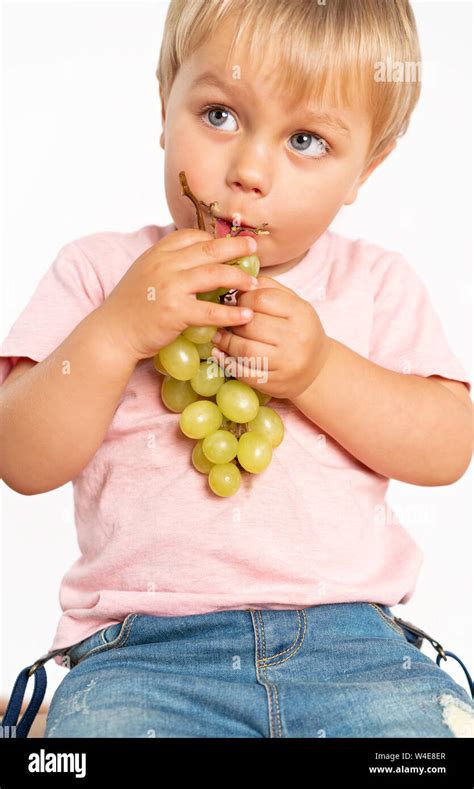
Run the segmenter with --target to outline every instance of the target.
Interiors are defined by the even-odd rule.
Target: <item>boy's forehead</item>
[[[206,39],[196,53],[201,55],[202,59],[211,60],[222,68],[231,68],[233,64],[238,65],[246,60],[246,54],[249,48],[249,33],[238,43],[234,44],[234,40],[236,35],[236,23],[234,19],[230,17],[218,24],[217,28],[213,31],[212,36]]]
[[[212,72],[226,82],[237,83],[248,90],[261,85],[278,93],[281,75],[281,70],[275,46],[268,42],[268,47],[259,49],[252,56],[250,42],[252,34],[249,30],[235,43],[237,21],[233,15],[220,22],[213,32],[189,58],[192,65],[193,76],[206,72]]]
[[[207,41],[191,55],[192,69],[195,73],[199,70],[201,72],[213,72],[225,79],[231,79],[243,81],[252,84],[257,79],[268,80],[272,73],[275,74],[275,65],[267,64],[264,55],[260,60],[260,64],[252,61],[242,45],[238,45],[231,51],[229,42],[221,42],[218,38],[214,38],[210,41]]]
[[[188,88],[195,90],[201,86],[226,88],[256,102],[269,97],[282,108],[291,112],[306,110],[316,113],[330,113],[338,119],[347,132],[351,126],[368,122],[368,116],[360,95],[354,99],[350,106],[338,106],[332,84],[329,82],[322,91],[315,88],[314,95],[304,100],[287,92],[282,85],[278,53],[269,45],[268,50],[251,59],[248,53],[247,41],[243,40],[231,49],[234,32],[229,24],[222,24],[213,36],[200,46],[183,65],[187,73]]]

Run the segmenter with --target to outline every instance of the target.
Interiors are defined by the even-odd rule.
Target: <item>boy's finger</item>
[[[203,241],[212,239],[211,233],[192,228],[184,228],[170,233],[161,239],[156,245],[160,250],[165,251],[178,250]]]
[[[294,300],[291,296],[291,292],[282,290],[277,292],[275,288],[258,288],[243,293],[238,300],[239,306],[245,306],[263,314],[280,318],[289,318],[294,310]]]
[[[213,326],[224,327],[245,324],[253,318],[253,311],[247,308],[243,308],[218,304],[213,302],[207,302],[197,299],[191,303],[186,321],[189,325],[204,326]]]
[[[236,266],[230,266],[220,263],[211,263],[207,265],[198,266],[185,270],[179,275],[183,290],[188,293],[206,293],[217,289],[221,287],[231,289],[241,288],[242,292],[246,292],[257,287],[255,278]]]
[[[290,294],[294,294],[294,291],[270,277],[266,276],[258,275],[258,289],[269,288],[273,288],[281,290]],[[240,291],[236,293],[236,298],[238,299],[242,292]]]
[[[247,256],[251,253],[253,238],[242,236],[215,239],[210,238],[187,246],[180,250],[180,255],[176,262],[176,268],[182,270],[209,263],[227,263],[241,257]],[[172,254],[174,250],[166,250],[167,254]]]

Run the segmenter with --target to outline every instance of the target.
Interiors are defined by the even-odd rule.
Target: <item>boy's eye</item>
[[[306,132],[297,132],[290,137],[290,140],[296,139],[296,146],[293,150],[305,154],[309,151],[309,155],[305,158],[324,158],[329,152],[329,147],[325,140],[314,133]],[[202,109],[199,114],[205,125],[210,125],[215,128],[225,128],[225,122],[232,118],[236,124],[234,116],[225,106],[216,105],[214,106],[208,106]],[[236,131],[237,125],[233,128],[226,128],[227,131]],[[203,119],[206,117],[209,118],[209,122]]]
[[[208,107],[204,109],[201,113],[201,117],[206,116],[210,116],[214,115],[216,123],[214,123],[212,120],[210,124],[218,128],[223,128],[224,123],[229,117],[233,117],[232,113],[224,107],[216,106],[214,107]],[[226,129],[230,131],[237,129]]]
[[[295,138],[297,141],[296,145],[305,146],[297,149],[299,152],[308,151],[313,155],[307,158],[322,158],[328,153],[329,149],[327,144],[323,139],[318,136],[308,132],[298,132],[289,139],[291,140]],[[311,150],[311,137],[316,143]]]

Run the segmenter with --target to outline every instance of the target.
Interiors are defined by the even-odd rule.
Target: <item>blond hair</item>
[[[322,103],[329,99],[332,107],[349,106],[355,101],[363,106],[372,118],[371,137],[366,162],[367,166],[407,130],[411,114],[419,98],[421,86],[419,78],[399,80],[400,68],[390,76],[390,64],[407,64],[413,76],[413,65],[421,66],[421,56],[416,24],[409,0],[170,0],[156,75],[167,100],[180,65],[198,48],[213,37],[219,26],[230,17],[236,15],[235,30],[227,62],[231,64],[233,50],[242,43],[247,56],[257,65],[268,59],[274,60],[275,88],[293,101]]]

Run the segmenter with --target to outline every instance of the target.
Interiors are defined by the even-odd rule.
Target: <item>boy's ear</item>
[[[367,179],[372,172],[381,164],[394,149],[397,143],[394,141],[380,154],[364,172],[362,176],[357,181],[352,188],[343,204],[345,205],[349,205],[355,202],[359,189]]]
[[[160,91],[161,107],[162,127],[162,131],[160,137],[160,145],[164,151],[165,145],[165,137],[164,133],[165,123],[166,110],[165,103],[162,87],[160,83]]]

